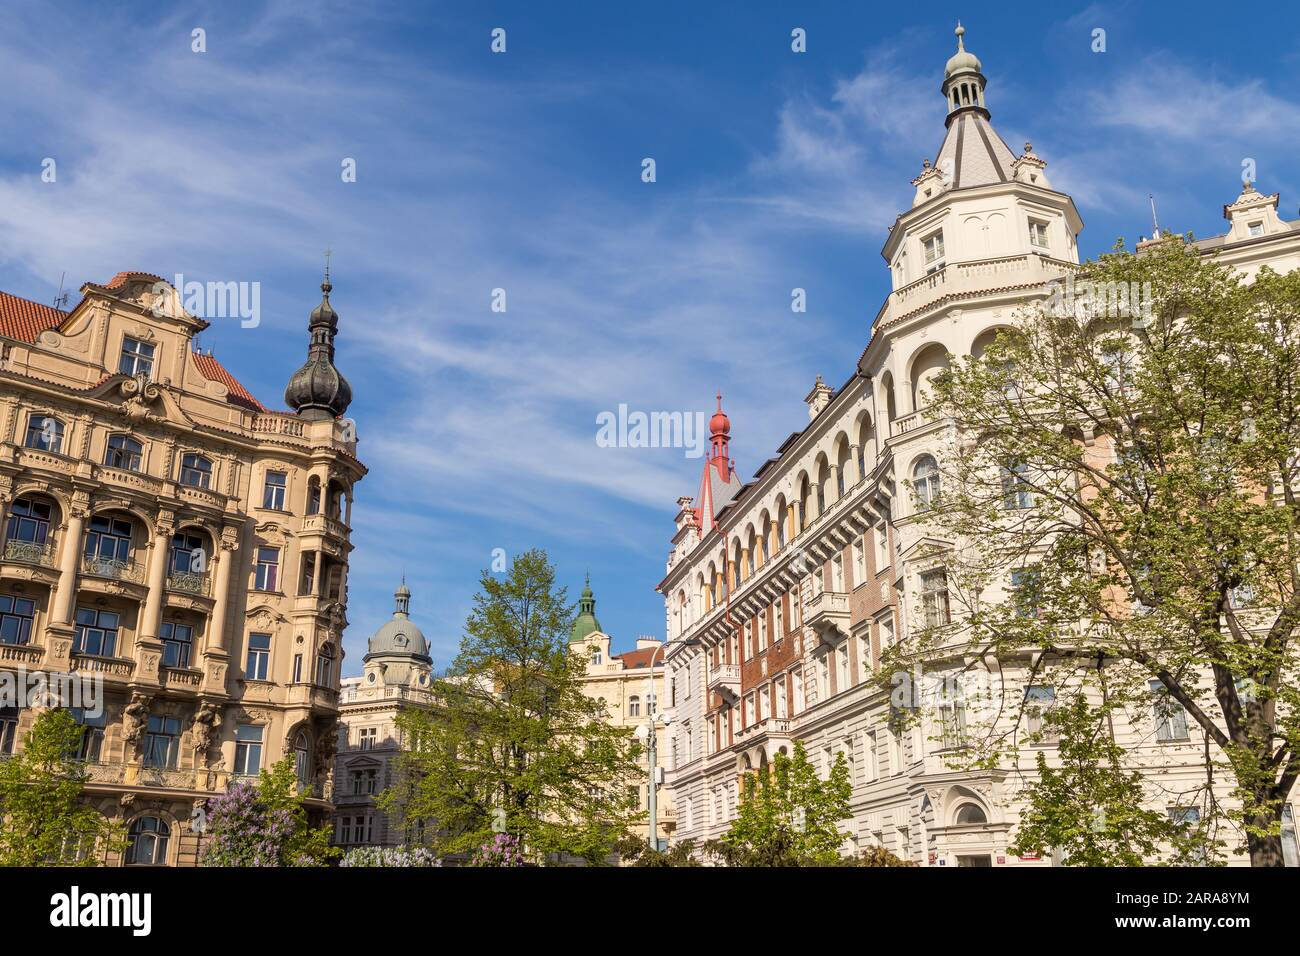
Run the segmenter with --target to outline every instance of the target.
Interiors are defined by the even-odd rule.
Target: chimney
[[[816,377],[816,382],[805,401],[809,409],[809,420],[814,419],[830,402],[835,391],[825,384],[820,374]]]

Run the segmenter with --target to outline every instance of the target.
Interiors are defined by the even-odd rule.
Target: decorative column
[[[170,544],[174,531],[174,513],[161,511],[150,548],[147,581],[148,590],[142,617],[140,636],[140,644],[159,642],[159,637]]]
[[[76,500],[69,510],[67,520],[60,530],[62,538],[59,569],[59,578],[54,597],[54,604],[51,616],[51,625],[70,630],[77,578],[78,564],[82,552],[85,520],[88,515],[88,500]]]
[[[850,445],[850,459],[853,465],[852,471],[856,476],[855,484],[863,480],[866,476],[863,470],[863,460],[861,452],[861,446],[857,444]]]
[[[214,607],[205,636],[205,691],[225,694],[225,680],[229,651],[225,642],[225,634],[229,609],[229,600],[231,580],[238,553],[238,530],[233,528],[225,528],[222,533],[219,542],[219,554],[215,559]]]

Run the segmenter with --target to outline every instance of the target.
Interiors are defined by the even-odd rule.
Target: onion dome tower
[[[589,574],[579,601],[579,612],[572,626],[569,641],[573,643],[583,640],[591,634],[597,632],[602,632],[600,624],[595,615],[595,599],[590,584]]]
[[[302,419],[314,421],[336,418],[344,414],[353,399],[350,385],[334,364],[334,341],[338,327],[338,316],[330,304],[329,297],[332,287],[327,266],[321,288],[323,295],[322,301],[310,315],[309,326],[310,338],[307,361],[291,378],[285,390],[285,401]]]

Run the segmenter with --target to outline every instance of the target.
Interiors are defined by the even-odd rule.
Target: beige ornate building
[[[370,637],[362,676],[343,679],[341,688],[339,742],[335,779],[334,843],[345,848],[360,846],[393,846],[424,842],[422,833],[402,833],[376,805],[377,796],[395,782],[395,761],[403,746],[403,736],[396,722],[402,711],[431,706],[431,662],[428,643],[419,627],[409,618],[410,592],[404,581],[395,592],[395,610],[392,618]]]
[[[571,629],[570,647],[587,662],[584,689],[589,696],[603,701],[607,708],[608,720],[613,726],[639,728],[642,734],[655,733],[657,750],[657,833],[661,841],[668,841],[676,826],[676,813],[662,785],[665,754],[666,728],[660,712],[664,684],[663,643],[651,637],[638,637],[635,650],[617,654],[611,653],[611,638],[601,628],[595,613],[595,599],[588,580],[579,602],[579,613]],[[649,782],[648,754],[642,754],[641,763],[645,770],[637,785],[640,810],[647,811]],[[648,821],[635,828],[634,833],[648,840]]]
[[[1050,861],[1008,856],[1024,776],[1001,768],[975,773],[952,771],[943,750],[963,716],[955,711],[929,714],[921,727],[899,726],[891,721],[889,696],[870,680],[885,649],[909,629],[952,621],[948,587],[907,486],[922,496],[937,493],[946,424],[926,417],[927,385],[956,356],[978,355],[1020,307],[1048,297],[1048,283],[1077,269],[1081,218],[1071,197],[1054,189],[1030,144],[1017,154],[992,128],[979,59],[964,49],[959,28],[958,51],[947,63],[941,88],[949,112],[937,162],[916,176],[913,205],[897,217],[881,250],[893,280],[853,372],[838,389],[818,381],[807,397],[809,424],[785,440],[747,483],[734,476],[729,454],[731,423],[720,407],[712,420],[712,449],[697,498],[682,498],[663,581],[668,633],[668,789],[677,808],[676,839],[721,836],[737,813],[740,777],[801,741],[823,772],[843,753],[851,770],[853,815],[844,823],[845,853],[877,844],[925,866],[1047,865]],[[1189,820],[1185,796],[1205,784],[1202,733],[1167,701],[1115,725],[1118,740],[1164,794],[1160,808]],[[1284,221],[1277,215],[1278,197],[1247,189],[1223,211],[1231,225],[1227,234],[1196,243],[1199,249],[1252,275],[1263,262],[1282,272],[1300,267],[1300,220]],[[996,662],[1001,676],[1035,700],[1050,701],[1055,688],[1036,685],[1021,662]],[[1297,861],[1294,805],[1283,833],[1287,860]]]
[[[327,275],[321,303],[311,314],[308,362],[291,378],[285,400],[296,412],[268,411],[211,355],[195,351],[193,339],[208,323],[185,312],[175,288],[155,275],[122,272],[104,284],[86,283],[76,306],[65,312],[0,292],[0,525],[5,531],[0,573],[0,668],[73,674],[103,680],[103,709],[74,712],[85,727],[82,755],[89,765],[91,801],[107,816],[127,824],[131,847],[118,863],[182,865],[195,864],[200,847],[192,812],[239,775],[249,775],[290,753],[322,817],[330,811],[353,487],[367,472],[356,456],[355,427],[342,417],[351,399],[349,386],[332,364],[337,323]],[[33,709],[8,707],[0,715],[0,750],[14,752],[36,715]]]

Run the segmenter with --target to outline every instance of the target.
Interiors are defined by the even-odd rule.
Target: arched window
[[[142,816],[136,818],[129,827],[129,845],[126,857],[126,865],[155,866],[167,866],[167,855],[170,831],[166,822],[155,816]]]
[[[302,786],[310,786],[312,775],[310,747],[306,733],[300,730],[294,739],[293,749],[295,761],[295,768],[298,781]]]
[[[205,548],[205,541],[201,536],[182,531],[174,534],[172,539],[170,569],[170,575],[201,575],[206,572],[207,562],[207,552]]]
[[[45,501],[29,498],[17,498],[10,507],[7,534],[7,542],[22,542],[34,545],[43,545],[47,542],[52,516],[51,505]],[[6,556],[15,549],[7,546]]]
[[[200,455],[188,453],[183,455],[179,480],[181,484],[202,489],[208,489],[211,483],[212,465],[211,461]]]
[[[308,479],[307,490],[307,497],[306,514],[311,515],[318,514],[321,509],[321,490],[320,481],[317,476],[312,476]]]
[[[64,424],[59,420],[51,416],[34,414],[29,418],[24,447],[57,453],[61,453],[64,430]]]
[[[913,469],[913,482],[919,502],[920,511],[928,510],[937,503],[940,493],[940,480],[939,471],[936,460],[932,456],[926,455],[918,459]]]
[[[324,644],[320,649],[317,659],[316,685],[323,687],[331,687],[333,680],[334,652],[331,644]]]
[[[640,716],[640,697],[635,695],[629,698],[628,707],[628,713],[630,717],[636,717]]]
[[[958,809],[954,818],[955,825],[963,826],[968,825],[979,825],[988,824],[987,816],[982,808],[973,803],[964,803]]]
[[[139,471],[142,466],[142,444],[126,435],[111,435],[108,440],[104,465],[130,471]]]
[[[1025,477],[1027,470],[1027,465],[1023,462],[1012,462],[1002,468],[1002,482],[1003,502],[1005,510],[1016,510],[1033,508],[1033,500],[1032,489]]]

